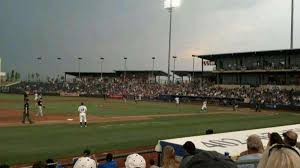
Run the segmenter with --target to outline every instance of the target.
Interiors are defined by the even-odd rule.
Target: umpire
[[[26,97],[25,101],[23,114],[23,118],[22,123],[25,124],[25,120],[27,119],[31,125],[33,123],[30,118],[29,111],[29,99],[27,98]]]

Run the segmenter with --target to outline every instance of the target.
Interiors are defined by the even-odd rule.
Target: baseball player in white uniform
[[[38,101],[38,93],[36,91],[34,95],[35,96],[34,100],[37,101]]]
[[[36,114],[36,116],[37,116],[41,115],[39,116],[43,117],[43,111],[44,105],[43,107],[43,102],[42,98],[39,98],[37,102],[38,106],[38,110]]]
[[[201,110],[202,111],[206,112],[207,110],[207,102],[206,99],[203,103]]]
[[[83,123],[84,121],[84,126],[87,127],[87,117],[86,116],[87,108],[84,104],[83,101],[80,106],[78,108],[79,115],[80,121],[80,126],[83,127]]]
[[[38,98],[39,100],[38,96],[38,93],[36,91],[34,95],[35,105],[39,104],[38,103]]]
[[[180,101],[179,97],[176,97],[175,99],[176,105],[177,107],[180,103]]]

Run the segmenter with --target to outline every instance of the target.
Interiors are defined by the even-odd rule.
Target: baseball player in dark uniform
[[[28,100],[28,92],[26,90],[24,93],[24,104],[26,101],[27,98]]]
[[[33,123],[30,118],[29,111],[29,101],[28,97],[25,101],[24,107],[23,118],[22,123],[25,124],[25,120],[27,119],[31,125]]]

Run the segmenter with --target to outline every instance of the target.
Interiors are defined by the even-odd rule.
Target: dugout
[[[215,62],[216,68],[212,73],[216,74],[216,84],[235,85],[248,85],[252,86],[271,85],[300,85],[300,49],[288,49],[284,50],[257,51],[246,52],[232,53],[219,54],[205,55],[200,55],[197,57]]]

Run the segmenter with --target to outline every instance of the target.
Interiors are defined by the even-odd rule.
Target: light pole
[[[168,10],[170,14],[169,21],[169,38],[168,59],[168,84],[170,84],[170,67],[171,51],[171,43],[172,27],[172,14],[173,8],[179,7],[180,5],[180,1],[182,0],[165,0],[164,3],[164,8]]]
[[[127,67],[127,57],[124,57],[124,81],[126,79],[126,75]]]
[[[202,63],[201,68],[201,88],[203,88],[203,79],[204,65],[203,58],[201,58],[201,65]]]
[[[79,57],[77,58],[78,60],[78,71],[79,81],[81,78],[81,74],[80,65],[82,58],[83,57]]]
[[[36,58],[39,64],[39,68],[38,68],[40,72],[41,68],[42,60],[42,57],[38,57]],[[35,74],[37,79],[35,80],[40,81],[39,77],[40,79],[40,74],[38,72],[38,70],[36,74]]]
[[[294,15],[294,0],[291,0],[291,30],[290,45],[290,49],[293,49],[293,29]]]
[[[100,64],[101,74],[101,81],[103,77],[103,71],[102,67],[103,67],[104,58],[102,57],[100,57],[100,62],[101,60]]]
[[[60,61],[63,59],[60,57],[55,58],[57,59],[58,63],[59,64],[57,70],[58,72],[57,77],[58,75],[58,81],[60,76],[59,74],[61,73],[59,72],[60,70]]]
[[[154,78],[154,67],[155,61],[155,57],[152,57],[152,78]]]
[[[193,68],[192,79],[194,83],[195,75],[194,77],[195,69],[195,65],[194,67],[195,63],[195,57],[198,57],[196,55],[192,55],[193,59]]]
[[[173,83],[175,83],[175,69],[176,65],[175,67],[176,63],[176,60],[177,56],[173,56],[174,61],[174,65],[173,76]]]

